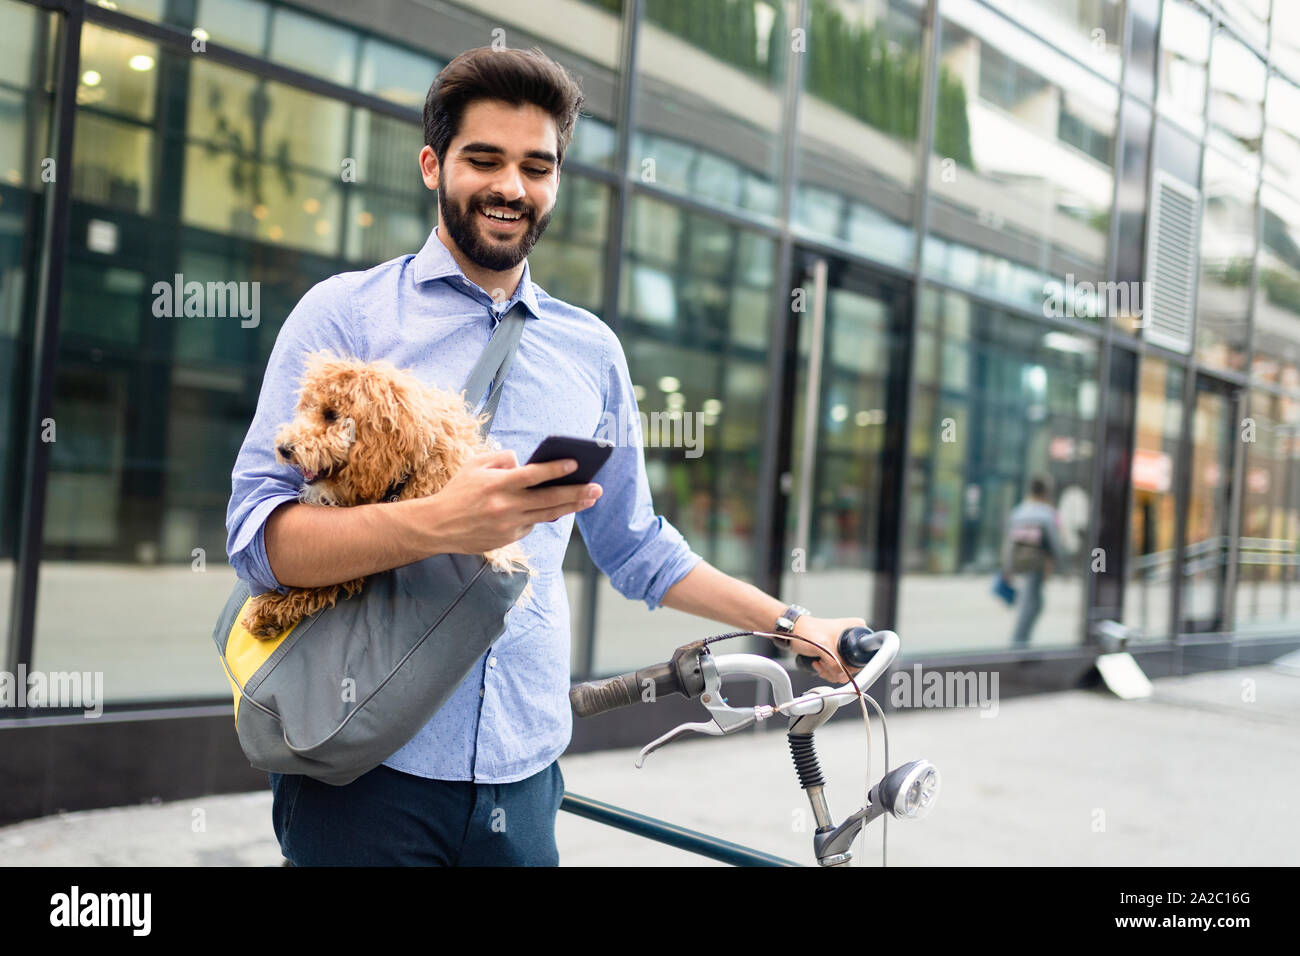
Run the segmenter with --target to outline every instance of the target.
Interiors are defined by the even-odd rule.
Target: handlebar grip
[[[572,708],[579,717],[590,717],[639,702],[641,698],[636,673],[630,673],[598,681],[588,682],[571,687],[569,695]]]
[[[863,668],[883,645],[883,639],[869,628],[860,626],[847,629],[840,634],[836,650],[843,661],[852,668]],[[806,672],[815,673],[813,665],[817,659],[806,655],[797,655],[795,667]]]

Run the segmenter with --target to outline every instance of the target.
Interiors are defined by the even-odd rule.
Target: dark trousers
[[[382,765],[339,788],[302,775],[269,774],[273,797],[273,827],[283,855],[294,866],[559,866],[554,826],[565,788],[557,760],[533,776],[514,783],[496,784],[435,780],[404,773]]]
[[[1044,572],[1026,572],[1020,584],[1018,596],[1020,606],[1013,636],[1013,646],[1020,647],[1029,645],[1034,626],[1043,608]]]

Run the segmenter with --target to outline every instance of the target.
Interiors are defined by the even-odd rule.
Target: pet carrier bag
[[[301,774],[342,787],[379,765],[413,738],[454,692],[488,648],[505,631],[505,617],[527,584],[527,573],[495,570],[482,555],[441,554],[367,578],[361,592],[307,617],[269,641],[258,640],[239,623],[251,595],[247,582],[237,582],[212,633],[233,691],[237,737],[252,767],[274,773]],[[464,387],[471,411],[491,384],[483,410],[493,416],[526,320],[519,304],[501,319]],[[482,426],[484,436],[491,427],[490,418]]]

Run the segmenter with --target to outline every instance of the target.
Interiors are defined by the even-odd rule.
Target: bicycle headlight
[[[896,818],[917,819],[927,816],[937,799],[940,785],[940,776],[936,767],[927,760],[916,760],[901,766],[892,771],[881,780],[876,789],[882,806]]]

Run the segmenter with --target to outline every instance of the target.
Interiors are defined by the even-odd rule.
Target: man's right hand
[[[571,473],[578,465],[572,458],[520,466],[512,449],[476,454],[433,498],[438,501],[439,525],[435,532],[454,553],[481,554],[519,540],[531,532],[536,523],[547,522],[592,506],[604,490],[596,483],[556,486],[534,490],[530,486]]]

